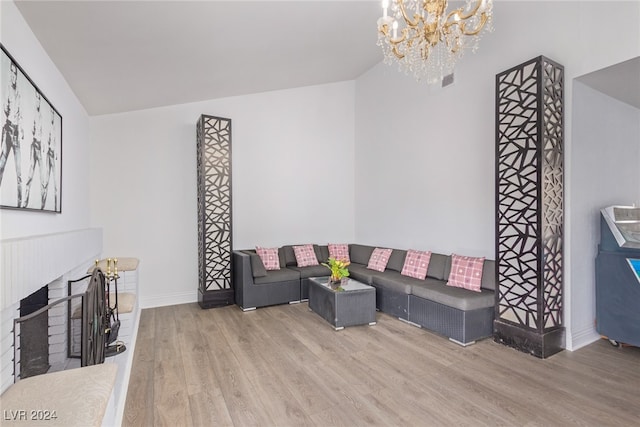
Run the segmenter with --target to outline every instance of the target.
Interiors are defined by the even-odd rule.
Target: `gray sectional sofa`
[[[432,252],[425,281],[401,275],[406,254],[406,250],[394,249],[384,272],[367,269],[369,259],[375,247],[357,244],[349,244],[350,264],[349,269],[351,277],[376,288],[376,306],[381,311],[413,324],[441,334],[462,345],[467,345],[493,334],[495,275],[495,262],[485,259],[480,293],[446,285],[451,266],[451,256]],[[253,250],[238,250],[233,252],[233,263],[236,304],[245,311],[264,306],[299,302],[308,298],[308,281],[310,277],[329,276],[329,270],[323,266],[297,267],[292,244],[279,248],[280,270],[266,271],[259,257]],[[327,246],[313,245],[319,262],[325,262],[329,255]]]

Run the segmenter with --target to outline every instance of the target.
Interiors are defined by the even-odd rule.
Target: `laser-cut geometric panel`
[[[562,325],[563,264],[562,260],[563,230],[563,67],[543,57],[539,57],[496,75],[496,265],[498,284],[496,295],[496,318],[529,329],[541,332]]]
[[[199,286],[202,293],[206,291],[225,290],[232,289],[232,272],[231,268],[232,250],[231,195],[231,119],[202,115],[197,124],[197,173],[198,177],[197,194],[199,273]]]

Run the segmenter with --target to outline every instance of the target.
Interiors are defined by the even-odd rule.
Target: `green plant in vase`
[[[343,278],[349,277],[349,272],[347,267],[350,265],[350,262],[346,260],[340,260],[333,258],[329,258],[327,263],[322,263],[322,265],[330,269],[331,273],[330,280],[333,284],[340,284]]]

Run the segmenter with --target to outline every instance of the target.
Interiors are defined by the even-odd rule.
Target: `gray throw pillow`
[[[327,245],[319,246],[321,245],[316,245],[314,244],[313,246],[319,263],[325,263],[327,262],[329,257],[328,247]]]
[[[254,253],[250,255],[250,262],[251,264],[253,277],[263,277],[267,276],[267,271],[261,259],[258,254]]]
[[[403,268],[407,252],[406,250],[393,249],[392,253],[390,257],[387,265],[387,269],[390,269],[399,272],[401,272]]]
[[[481,288],[484,289],[495,290],[496,284],[495,265],[495,261],[491,260],[484,260],[483,271],[481,283]]]
[[[428,267],[427,276],[440,280],[447,280],[449,275],[450,269],[450,256],[437,253],[432,253],[429,263]]]

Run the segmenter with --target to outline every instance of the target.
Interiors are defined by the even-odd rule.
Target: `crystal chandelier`
[[[408,74],[413,74],[418,81],[425,79],[429,84],[442,81],[443,77],[453,73],[455,62],[462,57],[465,49],[470,48],[475,52],[483,28],[491,32],[492,0],[467,0],[464,6],[447,13],[448,0],[443,0],[382,0],[383,16],[378,19],[378,45],[381,46],[385,57],[384,62],[388,64],[397,61],[401,70]],[[391,14],[388,9],[391,1]]]

